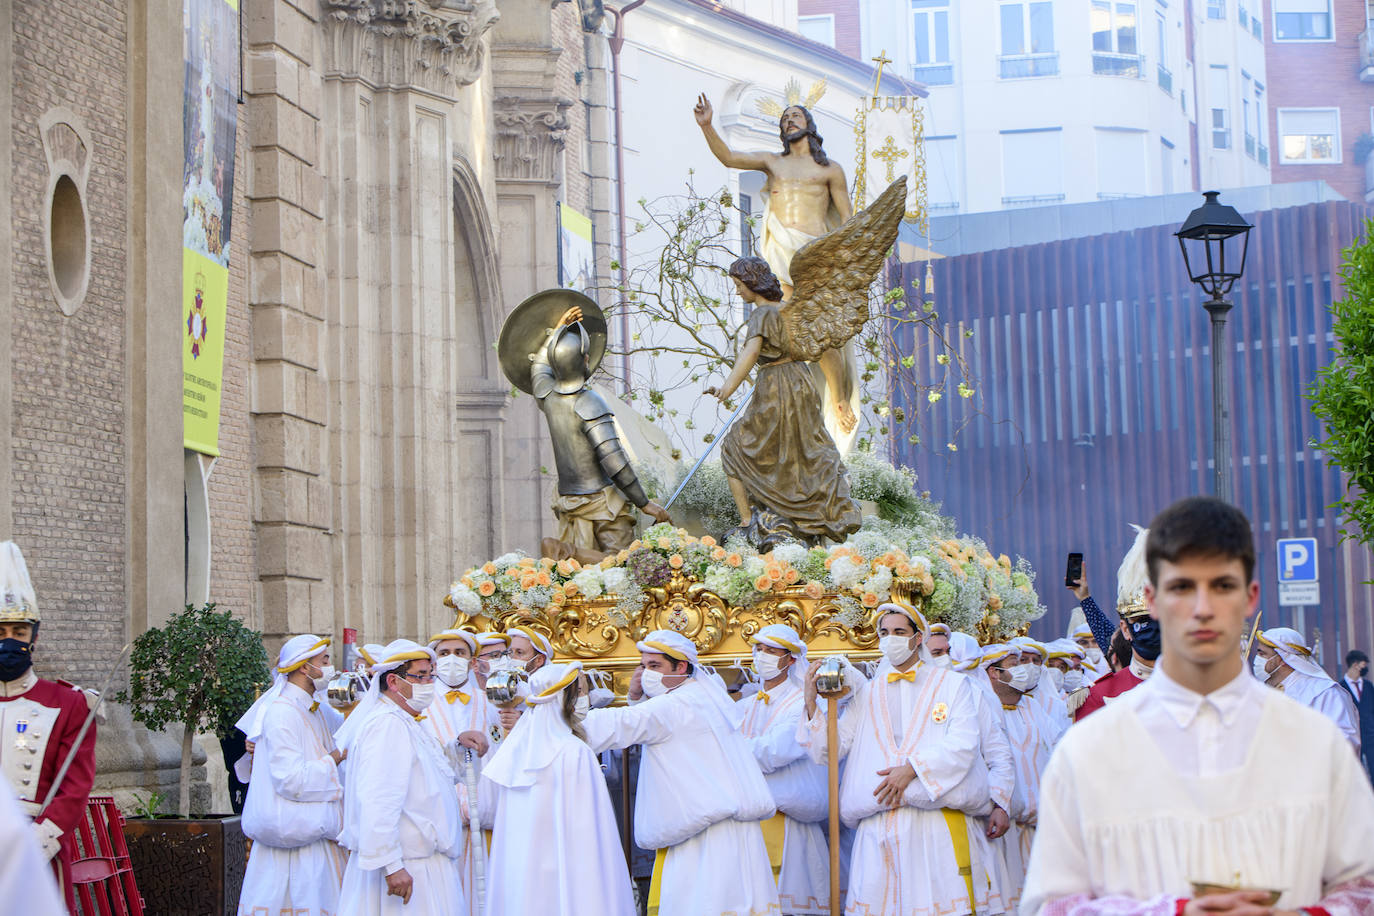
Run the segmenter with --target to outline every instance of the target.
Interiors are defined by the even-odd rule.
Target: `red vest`
[[[1080,721],[1088,715],[1106,705],[1107,701],[1121,695],[1142,683],[1141,679],[1135,676],[1128,667],[1100,679],[1092,685],[1084,702],[1075,715],[1075,721]]]

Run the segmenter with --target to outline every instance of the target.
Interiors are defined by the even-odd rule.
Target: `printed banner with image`
[[[181,331],[183,342],[183,432],[185,448],[217,457],[230,250],[240,54],[238,0],[186,0],[184,11],[184,111],[183,234]]]
[[[592,220],[565,204],[560,202],[560,286],[585,293],[592,284],[595,274]]]
[[[908,175],[908,192],[905,219],[916,224],[921,233],[925,235],[927,219],[924,143],[924,119],[919,98],[914,96],[877,96],[863,99],[856,113],[855,128],[857,151],[853,203],[856,210],[867,206],[900,175]]]

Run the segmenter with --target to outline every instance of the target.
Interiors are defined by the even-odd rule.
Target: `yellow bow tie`
[[[418,714],[413,717],[417,723],[424,721],[427,717],[422,714]]]
[[[915,668],[906,672],[900,672],[894,671],[889,673],[887,677],[887,682],[892,683],[900,680],[912,683],[914,683],[916,674]]]
[[[766,706],[770,701],[770,697],[766,692],[760,691],[756,693],[756,700],[763,702]]]
[[[320,705],[319,701],[313,701],[309,707],[309,711],[313,713],[313,712],[317,711]]]
[[[467,705],[470,700],[470,696],[457,689],[446,692],[445,696],[446,700],[451,706],[456,700],[461,700],[463,705]]]

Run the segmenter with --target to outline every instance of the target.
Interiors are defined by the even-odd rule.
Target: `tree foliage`
[[[225,738],[241,715],[270,680],[268,661],[260,633],[249,628],[227,611],[219,612],[213,602],[198,608],[192,605],[170,618],[164,627],[149,629],[135,640],[131,657],[130,686],[118,694],[117,700],[130,706],[133,719],[156,732],[176,723],[184,726],[179,812],[183,817],[189,814],[189,783],[191,736],[206,729]]]
[[[1320,370],[1308,393],[1314,414],[1323,421],[1327,438],[1312,445],[1323,452],[1328,463],[1339,467],[1344,474],[1346,487],[1343,497],[1335,503],[1346,526],[1344,537],[1351,537],[1368,546],[1374,546],[1374,219],[1365,226],[1365,238],[1344,250],[1341,272],[1346,297],[1332,304],[1333,331],[1337,346],[1332,363]]]
[[[664,428],[676,446],[674,459],[699,451],[694,443],[711,443],[713,431],[696,429],[692,418],[704,388],[726,377],[742,344],[748,314],[724,271],[736,257],[740,223],[757,232],[754,218],[740,209],[727,189],[703,197],[688,178],[683,193],[637,203],[643,216],[633,227],[634,249],[642,254],[627,272],[624,286],[605,286],[608,322],[614,329],[622,322],[629,328],[628,344],[612,341],[604,369],[614,373],[628,359],[631,383],[627,395],[640,411]],[[974,398],[977,387],[962,353],[963,341],[973,333],[944,319],[919,288],[908,290],[893,282],[898,273],[895,269],[870,292],[870,320],[854,341],[859,365],[861,426],[857,446],[885,449],[889,437],[920,445],[923,420],[914,405],[935,404],[948,389],[969,401],[969,416],[957,425],[960,430],[979,412]],[[733,411],[746,387],[724,406]]]

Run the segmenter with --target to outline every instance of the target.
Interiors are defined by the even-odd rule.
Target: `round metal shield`
[[[589,367],[594,374],[604,357],[607,340],[607,326],[604,314],[595,301],[578,291],[558,288],[538,292],[519,304],[504,321],[498,343],[498,355],[504,374],[515,387],[526,393],[532,392],[530,354],[545,341],[548,332],[568,309],[576,306],[582,309],[582,324],[590,339]]]

